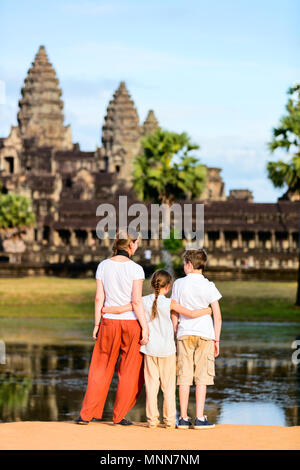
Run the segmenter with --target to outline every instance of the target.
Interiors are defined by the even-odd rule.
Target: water
[[[0,319],[1,338],[6,342],[6,364],[0,367],[0,420],[3,422],[25,420],[39,420],[43,421],[72,420],[78,416],[86,386],[88,369],[94,343],[90,339],[91,322],[86,320],[58,320],[26,319],[18,321],[18,330],[11,320]],[[216,423],[239,424],[264,424],[286,426],[300,425],[299,409],[300,399],[300,368],[292,363],[292,352],[291,345],[299,333],[300,325],[288,323],[276,323],[224,322],[223,326],[221,346],[221,355],[216,361],[216,377],[214,386],[208,387],[206,413],[209,419]],[[145,421],[145,392],[143,391],[135,407],[127,416],[134,421]],[[111,421],[117,381],[115,373],[107,400],[103,418]],[[190,399],[189,414],[193,418],[195,407],[194,392],[192,388]],[[159,398],[160,408],[162,408],[162,397],[160,393]]]

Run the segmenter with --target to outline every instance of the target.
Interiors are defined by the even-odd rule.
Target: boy
[[[207,261],[207,255],[204,249],[186,251],[183,256],[184,260],[184,269],[186,276],[175,281],[172,290],[172,298],[183,306],[189,309],[204,308],[210,304],[213,312],[214,322],[209,314],[198,318],[189,318],[172,312],[172,319],[174,330],[177,335],[177,385],[179,385],[179,394],[181,415],[177,427],[181,429],[187,429],[193,426],[187,415],[190,387],[195,379],[196,389],[196,417],[194,425],[195,429],[211,428],[216,426],[209,422],[204,414],[204,408],[206,396],[206,386],[214,384],[215,369],[214,358],[219,355],[219,346],[222,318],[218,300],[222,297],[215,285],[203,276],[203,271]]]

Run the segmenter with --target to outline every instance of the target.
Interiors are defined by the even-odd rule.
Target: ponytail
[[[172,278],[170,274],[166,271],[161,269],[154,272],[151,279],[151,285],[154,291],[155,297],[154,302],[153,300],[152,310],[151,321],[157,317],[158,315],[157,306],[157,302],[159,294],[161,289],[167,286],[172,282]]]

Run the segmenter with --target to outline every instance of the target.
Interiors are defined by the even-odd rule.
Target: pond
[[[94,343],[90,339],[91,321],[84,320],[0,319],[0,339],[5,340],[6,352],[6,364],[0,366],[0,421],[4,422],[24,420],[57,421],[74,419],[78,416],[87,383],[88,369]],[[208,388],[206,407],[207,418],[215,423],[240,424],[264,424],[286,426],[300,425],[299,409],[300,401],[300,367],[293,363],[292,358],[293,351],[292,344],[300,333],[300,324],[283,323],[224,322],[221,341],[221,355],[216,361],[216,374],[215,385]],[[145,392],[143,391],[136,405],[126,417],[135,421],[146,421],[145,410]],[[105,406],[103,419],[111,421],[114,398],[116,390],[117,377],[115,373]],[[194,388],[190,396],[189,416],[194,417],[195,403]],[[177,408],[179,412],[178,392],[177,390]],[[162,398],[160,394],[159,401],[162,410]]]

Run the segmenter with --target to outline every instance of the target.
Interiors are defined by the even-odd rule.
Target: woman
[[[142,285],[145,278],[143,268],[130,259],[138,247],[138,240],[134,240],[128,233],[122,231],[117,234],[113,247],[113,256],[101,262],[98,266],[96,274],[97,287],[95,301],[95,325],[92,338],[96,340],[89,371],[88,384],[80,415],[75,423],[86,424],[93,419],[101,419],[105,402],[118,358],[121,353],[121,358],[118,373],[118,386],[113,411],[113,423],[127,426],[133,423],[125,419],[126,415],[135,404],[144,382],[142,363],[143,363],[143,355],[140,351],[140,345],[147,344],[149,333],[142,300]],[[123,314],[104,314],[102,319],[104,301],[106,306],[125,306]]]

